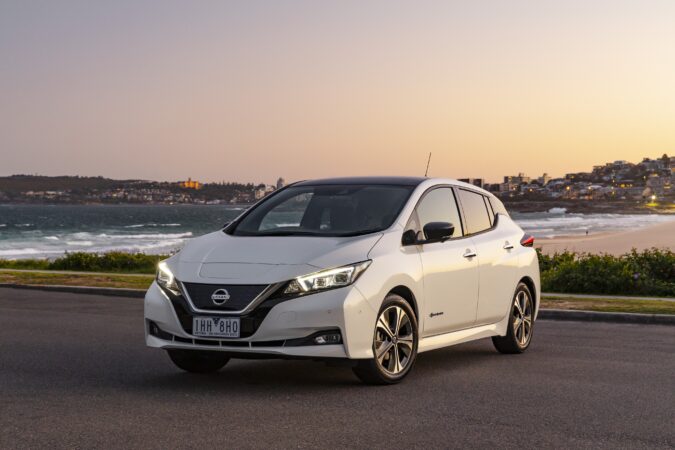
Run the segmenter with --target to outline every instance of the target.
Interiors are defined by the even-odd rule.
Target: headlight
[[[167,290],[176,295],[181,295],[181,292],[177,284],[174,276],[168,266],[165,262],[160,262],[158,265],[156,280],[159,286]]]
[[[332,269],[326,270],[303,276],[298,277],[291,281],[284,290],[284,294],[306,293],[311,292],[341,287],[349,285],[356,281],[360,274],[366,270],[372,261],[368,260],[363,262]]]

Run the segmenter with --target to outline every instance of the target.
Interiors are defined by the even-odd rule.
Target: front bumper
[[[193,311],[180,311],[182,321],[178,316],[175,305],[154,282],[145,295],[146,342],[149,347],[222,351],[234,354],[247,354],[286,357],[372,359],[372,334],[377,314],[357,289],[353,286],[318,293],[283,301],[273,306],[250,336],[239,339],[213,339],[195,336],[186,331],[187,315],[223,315],[217,313],[197,314]],[[297,345],[298,340],[326,330],[339,330],[342,337],[342,344]],[[153,322],[166,334],[160,333],[163,338],[150,334],[149,321]]]

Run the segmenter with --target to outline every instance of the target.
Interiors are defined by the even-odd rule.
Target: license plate
[[[212,337],[221,337],[236,338],[240,337],[240,318],[222,317],[193,317],[193,335],[197,336]]]

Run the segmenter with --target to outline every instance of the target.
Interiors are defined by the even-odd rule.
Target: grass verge
[[[76,252],[67,254],[52,260],[42,259],[28,259],[10,260],[0,259],[0,268],[9,269],[74,271],[93,272],[134,273],[141,274],[154,274],[159,261],[168,257],[168,255],[148,255],[140,253],[110,252],[101,254],[82,252]]]
[[[120,274],[107,275],[91,274],[66,274],[39,272],[24,272],[2,271],[0,274],[0,283],[8,283],[32,285],[60,285],[73,286],[106,287],[136,289],[147,289],[155,277],[151,275],[145,276],[132,276]]]
[[[564,298],[548,298],[544,297],[541,302],[541,308],[572,310],[579,310],[605,312],[633,313],[650,314],[675,314],[675,302],[654,300],[638,300],[594,299]]]

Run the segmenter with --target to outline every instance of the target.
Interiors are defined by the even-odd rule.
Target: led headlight
[[[351,284],[367,269],[371,262],[371,260],[322,271],[303,276],[298,277],[291,281],[284,290],[284,294],[306,293],[346,286]]]
[[[160,262],[158,265],[156,280],[159,286],[166,290],[167,290],[176,295],[182,295],[180,290],[173,274],[165,262]]]

